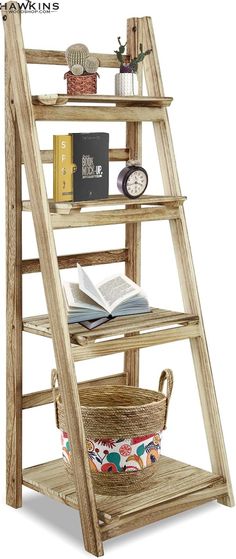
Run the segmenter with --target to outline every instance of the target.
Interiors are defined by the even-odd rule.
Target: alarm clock
[[[134,199],[139,197],[143,194],[147,187],[148,183],[148,175],[146,170],[140,165],[132,164],[133,165],[128,165],[120,171],[117,180],[117,186],[120,192],[129,198]]]

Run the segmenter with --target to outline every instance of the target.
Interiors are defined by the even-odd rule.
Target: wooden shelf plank
[[[99,518],[104,519],[104,524],[101,528],[104,540],[124,532],[198,505],[217,498],[227,493],[227,488],[224,480],[221,476],[164,456],[161,456],[157,470],[157,474],[149,490],[134,495],[112,496],[96,495],[96,502]],[[62,458],[48,463],[27,468],[23,472],[23,485],[62,502],[74,508],[79,508],[79,504],[72,479],[68,477]]]
[[[112,148],[110,149],[109,150],[109,161],[113,162],[117,162],[128,161],[129,159],[129,149],[127,148]],[[53,163],[53,150],[40,150],[41,157],[42,163],[47,164]],[[22,158],[22,163],[24,163],[23,156]]]
[[[137,332],[174,325],[197,324],[198,322],[198,317],[194,315],[166,310],[153,308],[149,313],[119,317],[115,318],[92,331],[85,330],[85,328],[79,324],[69,326],[73,341],[77,341],[77,337],[84,336],[87,342],[99,340],[105,337],[132,333],[133,334]]]
[[[74,361],[78,361],[90,359],[97,357],[105,356],[136,349],[142,349],[171,342],[200,337],[200,330],[198,325],[185,325],[173,328],[144,333],[110,340],[106,341],[100,341],[99,343],[87,344],[84,346],[79,346],[72,348],[72,354]]]
[[[105,206],[103,207],[116,206],[131,206],[135,204],[137,206],[163,206],[176,208],[183,205],[187,197],[181,196],[167,196],[145,195],[137,199],[133,200],[118,194],[116,195],[109,195],[106,199],[91,200],[76,202],[55,202],[51,199],[49,199],[49,203],[50,213],[54,213],[63,215],[77,212],[84,208],[88,208],[90,209]],[[22,203],[22,211],[31,211],[31,205],[30,200],[24,200]]]
[[[60,65],[68,66],[66,60],[64,51],[49,50],[29,49],[25,49],[26,59],[27,63],[32,64]],[[120,64],[115,54],[97,53],[90,53],[99,59],[99,66],[109,68],[119,68]]]
[[[111,122],[156,122],[165,120],[164,108],[149,106],[141,106],[133,103],[131,107],[127,102],[125,106],[63,106],[56,105],[52,106],[48,105],[33,105],[34,115],[35,120],[44,121],[88,121]]]
[[[82,227],[100,226],[109,225],[132,223],[163,220],[174,220],[179,218],[179,209],[177,208],[162,206],[157,206],[155,207],[137,208],[117,209],[113,210],[82,212],[72,212],[68,215],[51,214],[52,224],[53,229],[58,229]]]
[[[104,518],[104,523],[101,527],[102,539],[104,541],[111,538],[145,526],[152,523],[191,509],[217,499],[226,493],[226,484],[215,485],[202,489],[190,494],[186,494],[182,497],[178,497],[142,510],[142,509],[120,517],[116,520],[112,521],[107,514]],[[101,518],[102,513],[98,514]]]
[[[69,96],[66,94],[58,94],[56,104],[60,105],[70,103],[79,103],[112,104],[123,106],[153,107],[157,107],[160,108],[169,106],[174,99],[171,97],[161,97],[139,96],[127,96],[105,95],[92,94],[88,95],[77,95]],[[36,105],[53,106],[55,103],[55,101],[45,100],[39,95],[33,95],[32,98],[33,104]]]
[[[152,308],[150,313],[146,313],[135,315],[117,317],[93,330],[88,330],[79,323],[69,324],[69,331],[71,339],[74,343],[80,343],[80,338],[84,339],[87,343],[113,336],[120,336],[126,334],[152,330],[156,328],[163,328],[174,325],[193,325],[198,324],[198,316],[191,314],[156,308]],[[51,337],[51,330],[49,322],[48,315],[41,315],[23,318],[23,331],[42,336]]]
[[[126,351],[132,349],[139,349],[186,339],[197,338],[200,334],[197,316],[183,313],[177,313],[160,309],[152,309],[150,313],[115,318],[91,331],[88,330],[78,323],[69,325],[69,330],[72,347],[72,353],[74,361],[79,361]],[[47,315],[36,317],[28,317],[23,320],[23,331],[51,338],[51,330]],[[128,334],[132,334],[131,336],[123,337]],[[171,328],[166,328],[166,326],[171,326]]]
[[[47,389],[32,393],[24,394],[22,400],[22,409],[27,409],[53,403],[52,389]],[[105,385],[109,384],[116,385],[127,385],[127,373],[120,373],[118,374],[108,375],[108,376],[91,379],[88,381],[79,382],[78,386],[82,388],[87,388],[96,385]]]
[[[140,222],[162,220],[174,220],[180,218],[179,207],[184,203],[185,197],[177,197],[145,196],[140,199],[134,201],[123,196],[118,196],[114,195],[102,200],[85,201],[77,203],[55,203],[49,200],[49,205],[53,228],[58,229],[97,226],[117,224],[135,223]],[[25,200],[22,203],[22,211],[31,211],[30,200]],[[126,206],[121,209],[114,208],[114,206]],[[88,208],[91,211],[81,211]],[[106,209],[110,206],[114,209]]]
[[[66,269],[76,267],[78,262],[81,266],[86,266],[106,264],[111,263],[126,262],[128,258],[128,249],[115,249],[112,250],[97,252],[82,253],[76,254],[58,256],[58,263],[59,269]],[[41,271],[39,259],[26,259],[22,261],[21,272],[24,274],[29,273],[33,273]]]

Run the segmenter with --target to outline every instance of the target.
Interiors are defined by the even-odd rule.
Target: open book
[[[78,275],[78,283],[64,282],[64,290],[69,323],[80,322],[111,317],[149,312],[150,310],[148,301],[141,288],[125,275],[119,274],[113,276],[103,281],[97,285],[95,285],[81,266],[77,263]]]

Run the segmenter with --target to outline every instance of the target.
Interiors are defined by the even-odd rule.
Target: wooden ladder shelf
[[[103,555],[103,541],[114,536],[215,499],[228,506],[233,506],[233,497],[225,448],[201,312],[183,205],[185,200],[180,190],[167,112],[167,108],[172,100],[164,95],[151,18],[129,18],[127,32],[127,46],[129,54],[136,57],[140,41],[152,48],[152,54],[146,57],[139,73],[139,95],[131,97],[103,96],[99,95],[70,98],[59,94],[57,106],[44,105],[38,96],[31,96],[27,63],[66,65],[64,52],[24,49],[19,13],[2,10],[6,47],[6,138],[7,160],[6,170],[8,251],[7,284],[8,323],[7,328],[7,440],[7,503],[16,508],[22,506],[22,484],[79,510],[85,549],[97,556]],[[156,489],[129,496],[111,497],[95,495],[90,474],[74,362],[124,351],[124,372],[82,383],[84,387],[101,383],[139,385],[139,349],[183,339],[190,341],[212,467],[211,473],[164,456],[160,458],[159,479]],[[100,201],[60,204],[48,201],[42,163],[52,163],[52,150],[40,150],[36,126],[36,120],[126,121],[127,143],[123,149],[110,149],[110,161],[126,161],[130,159],[141,159],[141,121],[152,121],[164,187],[164,196],[144,196],[134,202],[119,195]],[[121,262],[125,264],[125,273],[136,282],[140,283],[140,257],[141,221],[169,220],[184,304],[184,313],[161,309],[152,309],[150,315],[145,314],[134,317],[120,317],[89,332],[79,324],[68,325],[64,302],[59,269],[71,268],[78,262],[85,266]],[[52,403],[52,393],[50,389],[22,395],[22,331],[52,339],[72,450],[74,483],[68,478],[61,459],[22,470],[22,410]],[[85,227],[125,223],[126,241],[124,248],[99,252],[74,254],[57,257],[53,229],[72,227]],[[41,272],[46,296],[48,315],[22,318],[22,274]],[[22,260],[21,224],[23,212],[32,212],[40,259]],[[30,200],[21,201],[21,163],[25,166]],[[97,54],[101,66],[115,68],[119,65],[114,55]],[[142,74],[144,70],[148,96],[142,96]]]

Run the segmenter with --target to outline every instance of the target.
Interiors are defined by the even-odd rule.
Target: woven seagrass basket
[[[89,74],[77,75],[73,75],[71,71],[69,71],[64,74],[64,79],[67,79],[67,94],[72,96],[74,95],[78,95],[95,94],[97,91],[97,73]]]
[[[157,391],[128,386],[103,385],[92,388],[79,388],[79,395],[87,445],[88,456],[95,492],[99,494],[115,495],[135,493],[150,488],[156,481],[158,474],[158,460],[160,453],[160,443],[161,433],[166,427],[168,407],[173,385],[173,375],[171,370],[167,369],[162,372],[159,382],[159,390]],[[57,372],[52,370],[52,385],[56,414],[57,427],[61,430],[62,445],[64,464],[69,475],[73,475],[71,450],[65,414],[59,389],[57,387]],[[165,381],[167,385],[166,395],[163,391]]]

